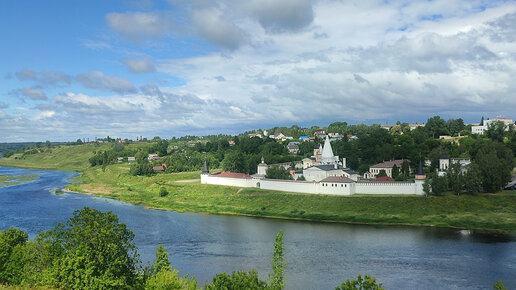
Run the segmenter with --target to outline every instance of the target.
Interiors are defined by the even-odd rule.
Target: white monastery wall
[[[273,190],[286,191],[302,193],[317,193],[317,183],[313,182],[305,182],[287,181],[271,179],[262,179],[264,180],[259,180],[260,184],[260,188],[265,189]]]
[[[248,178],[242,178],[222,177],[205,175],[201,175],[201,183],[204,184],[224,185],[228,186],[249,187],[256,187],[256,182],[261,181],[256,179]]]
[[[422,187],[422,183],[418,182],[360,182],[356,183],[355,192],[361,194],[416,194],[421,195],[423,194]]]

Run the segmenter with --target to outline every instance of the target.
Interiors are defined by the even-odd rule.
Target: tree
[[[154,172],[152,165],[148,160],[147,156],[146,155],[143,151],[141,151],[136,154],[135,158],[137,163],[133,163],[130,168],[130,174],[133,175],[148,176],[153,174]]]
[[[496,192],[500,190],[511,180],[511,172],[514,166],[514,158],[511,150],[502,144],[503,143],[489,141],[491,142],[486,142],[481,145],[473,161],[477,164],[480,170],[480,174],[483,190],[489,192]]]
[[[464,180],[463,175],[461,171],[461,165],[458,163],[454,163],[456,164],[451,164],[447,172],[446,176],[448,184],[449,189],[455,193],[457,195],[459,195],[464,185]]]
[[[267,168],[265,177],[267,178],[274,179],[278,179],[293,180],[293,178],[289,171],[287,170],[282,166],[269,166],[271,167]]]
[[[382,283],[377,284],[376,280],[377,279],[366,274],[363,279],[360,274],[359,274],[356,280],[349,280],[349,279],[342,283],[340,287],[336,287],[336,290],[384,290]]]
[[[493,287],[494,290],[507,290],[506,286],[504,285],[502,280],[500,280],[496,282]]]
[[[252,289],[266,289],[268,284],[264,281],[258,278],[258,273],[254,270],[250,270],[249,272],[241,271],[233,272],[230,276],[225,272],[218,274],[213,278],[212,282],[213,284],[206,285],[206,289],[211,290],[225,289],[229,290]]]
[[[306,181],[306,177],[305,179],[304,175],[302,175],[298,177],[297,180],[300,181]]]
[[[433,138],[439,137],[441,135],[445,135],[449,134],[447,126],[446,121],[440,118],[440,116],[435,116],[429,119],[428,119],[426,124],[425,127]]]
[[[169,255],[164,246],[160,244],[157,248],[156,251],[155,256],[155,260],[152,266],[152,275],[155,275],[163,271],[171,271],[172,269],[171,264],[169,261]]]
[[[188,274],[180,278],[178,270],[173,270],[171,271],[162,271],[153,276],[147,280],[145,285],[145,289],[154,290],[190,290],[195,290],[199,289],[196,281],[193,277],[189,279]],[[220,287],[215,289],[221,289]]]
[[[481,173],[479,168],[477,164],[473,162],[468,166],[467,171],[464,175],[463,179],[464,183],[464,189],[467,193],[472,194],[480,192],[482,188],[481,177]]]
[[[432,184],[431,186],[430,178],[426,178],[423,184],[423,190],[425,194],[425,196],[427,196],[431,194]]]
[[[9,266],[12,259],[11,255],[17,246],[21,246],[26,242],[28,237],[27,233],[15,228],[11,227],[8,229],[0,232],[0,283],[6,283],[11,282],[15,275],[11,270]]]
[[[246,169],[245,158],[244,154],[240,151],[239,150],[235,150],[230,152],[226,154],[222,162],[222,169],[226,171],[237,172],[243,173],[248,171]]]
[[[403,160],[401,167],[401,172],[406,179],[410,174],[410,165],[408,161],[407,160]]]
[[[501,121],[495,121],[489,123],[485,132],[485,135],[489,138],[494,141],[503,142],[506,125]]]
[[[286,261],[284,257],[283,236],[283,231],[280,231],[276,236],[274,246],[274,250],[272,260],[272,271],[269,276],[269,285],[271,289],[283,289],[285,286],[284,272],[286,265]]]
[[[448,186],[446,177],[442,176],[434,176],[431,182],[432,190],[431,190],[434,195],[442,195],[448,190]]]
[[[377,177],[386,177],[387,175],[385,170],[383,169],[382,168],[376,176]]]
[[[86,207],[82,209],[74,211],[73,216],[64,224],[59,223],[50,235],[50,243],[55,245],[54,254],[57,258],[53,265],[52,274],[55,287],[71,289],[100,288],[108,288],[129,289],[138,285],[138,274],[137,265],[139,261],[135,246],[132,241],[135,235],[124,225],[118,222],[118,217],[110,212],[106,213]]]
[[[399,173],[399,169],[396,165],[395,163],[392,168],[392,178],[395,179],[398,177]]]
[[[159,193],[160,197],[164,197],[168,195],[168,192],[166,188],[165,187],[161,187]]]

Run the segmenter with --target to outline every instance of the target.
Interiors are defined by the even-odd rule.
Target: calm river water
[[[466,231],[409,227],[382,227],[290,221],[244,217],[181,213],[153,210],[108,199],[76,194],[56,195],[52,193],[56,188],[63,188],[76,173],[45,170],[34,170],[0,167],[0,174],[7,175],[39,174],[38,180],[15,186],[0,188],[0,230],[13,226],[28,232],[32,239],[37,232],[52,229],[57,223],[66,221],[75,210],[86,206],[115,213],[135,234],[135,240],[143,262],[152,262],[157,244],[163,244],[169,252],[173,267],[179,269],[181,274],[192,273],[202,286],[217,273],[243,269],[257,269],[264,280],[269,271],[275,235],[280,230],[284,231],[285,255],[288,263],[286,273],[288,289],[332,289],[348,278],[354,278],[360,273],[367,273],[375,277],[388,289],[491,289],[496,281],[502,279],[509,289],[516,289],[516,240],[514,236],[498,236],[477,234]]]

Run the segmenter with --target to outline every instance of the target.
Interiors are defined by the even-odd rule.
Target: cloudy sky
[[[445,118],[462,118],[467,122],[478,122],[482,116],[494,117],[501,115],[516,119],[516,1],[442,0],[438,1],[238,0],[187,0],[39,1],[17,0],[0,3],[0,142],[31,141],[58,141],[110,136],[125,138],[194,135],[242,132],[246,130],[281,125],[326,125],[334,121],[346,121],[350,123],[423,122],[435,114]]]

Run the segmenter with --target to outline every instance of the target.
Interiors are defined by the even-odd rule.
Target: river
[[[516,289],[516,240],[514,236],[487,235],[466,231],[420,227],[386,227],[293,221],[245,217],[172,212],[146,209],[142,207],[104,198],[70,193],[55,195],[54,190],[63,188],[76,173],[70,172],[0,167],[0,175],[20,175],[37,174],[40,178],[30,182],[0,189],[0,231],[13,226],[28,232],[31,239],[37,232],[51,229],[59,222],[65,222],[73,212],[86,206],[104,211],[111,211],[135,233],[135,240],[143,262],[152,262],[157,244],[162,244],[169,250],[171,263],[182,275],[188,273],[193,274],[202,286],[217,273],[225,271],[256,269],[265,280],[269,274],[275,234],[280,230],[284,231],[285,256],[287,260],[286,276],[288,289],[332,289],[348,278],[355,278],[360,272],[372,275],[388,289],[490,289],[497,280],[503,280],[508,289]]]

